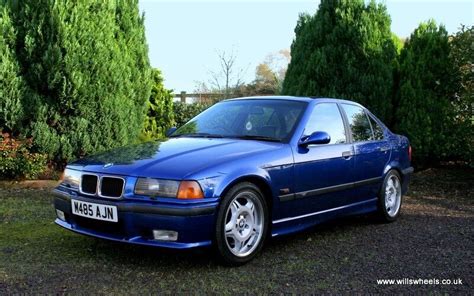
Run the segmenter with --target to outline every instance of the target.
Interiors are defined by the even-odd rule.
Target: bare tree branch
[[[239,88],[245,83],[244,76],[250,65],[245,68],[237,68],[237,55],[233,49],[229,52],[222,50],[216,50],[216,54],[218,59],[219,65],[217,70],[208,70],[209,77],[207,82],[197,82],[197,90],[203,89],[222,94],[222,98],[230,98],[236,91]]]

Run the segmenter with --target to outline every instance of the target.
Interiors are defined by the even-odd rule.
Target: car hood
[[[250,140],[203,138],[172,138],[164,141],[151,142],[119,148],[78,160],[68,165],[69,168],[96,173],[135,176],[142,176],[156,178],[176,179],[177,180],[184,179],[195,173],[223,163],[259,153],[280,149],[285,144]]]

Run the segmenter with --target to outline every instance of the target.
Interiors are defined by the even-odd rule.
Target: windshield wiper
[[[229,138],[233,138],[249,140],[257,140],[264,141],[277,142],[281,142],[281,140],[280,139],[266,136],[254,135],[244,135],[226,136],[218,134],[202,133],[186,133],[184,134],[172,135],[169,137],[189,137],[210,138],[222,138],[226,137]]]
[[[233,136],[233,138],[243,139],[254,140],[268,141],[275,142],[281,142],[281,140],[280,139],[266,136],[254,135],[241,135],[237,136]]]
[[[185,134],[172,135],[169,137],[194,137],[211,138],[223,138],[223,136],[218,134],[202,133],[187,133]]]

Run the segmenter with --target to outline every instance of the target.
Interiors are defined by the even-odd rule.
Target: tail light
[[[412,149],[411,144],[408,149],[408,156],[410,163],[412,160]]]

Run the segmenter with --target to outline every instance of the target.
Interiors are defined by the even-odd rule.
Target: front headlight
[[[66,168],[63,174],[63,178],[61,182],[61,185],[75,189],[79,189],[80,182],[81,178],[81,172],[76,170],[68,169]]]
[[[138,178],[136,183],[134,193],[140,195],[152,196],[167,197],[176,197],[180,183],[179,181],[167,180],[147,178]]]

